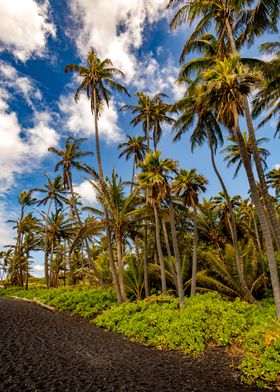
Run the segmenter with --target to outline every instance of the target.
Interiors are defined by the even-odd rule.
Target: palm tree
[[[181,168],[179,172],[174,179],[173,188],[176,193],[181,197],[184,205],[187,205],[192,207],[194,215],[194,229],[193,252],[192,270],[191,291],[191,296],[194,296],[196,292],[196,285],[197,263],[197,251],[198,241],[197,218],[197,206],[199,202],[199,194],[206,191],[206,186],[208,183],[207,179],[202,175],[197,173],[195,169],[187,170]]]
[[[67,138],[65,145],[65,150],[60,150],[53,147],[49,147],[49,151],[54,153],[60,158],[55,167],[55,172],[62,168],[63,174],[63,179],[64,189],[70,192],[72,199],[72,204],[75,215],[78,222],[79,226],[82,226],[82,223],[77,206],[76,198],[73,187],[72,176],[72,169],[74,168],[79,171],[90,172],[93,170],[79,159],[90,156],[94,153],[90,152],[81,151],[81,144],[85,139],[81,138],[79,139],[75,139],[71,136]],[[103,284],[102,279],[99,275],[94,263],[92,263],[92,267],[101,285]],[[87,254],[88,252],[88,259],[91,260],[91,254],[89,245],[86,240]]]
[[[162,124],[164,123],[168,125],[173,125],[175,121],[172,117],[168,116],[168,113],[172,112],[171,111],[172,105],[168,104],[163,101],[161,97],[159,97],[154,106],[152,119],[153,117],[153,133],[154,151],[156,151],[158,142],[159,142],[162,135]],[[160,95],[163,96],[163,94]]]
[[[234,175],[234,179],[237,175],[242,165],[242,160],[239,149],[234,137],[228,137],[228,141],[232,143],[223,150],[221,151],[225,151],[229,154],[223,159],[228,162],[227,164],[227,168],[234,164],[238,164],[237,165]],[[259,146],[264,142],[266,142],[270,139],[263,137],[256,140],[256,141],[259,152],[260,159],[261,159],[264,166],[267,170],[266,158],[271,154],[268,150]],[[242,132],[245,147],[248,155],[251,162],[252,160],[253,153],[252,151],[251,144],[246,131]]]
[[[76,64],[68,64],[65,68],[65,73],[72,72],[78,75],[81,79],[81,83],[76,91],[74,98],[77,103],[82,93],[85,93],[90,101],[91,111],[94,116],[95,138],[99,175],[102,182],[103,180],[103,173],[99,141],[98,119],[101,114],[105,102],[109,107],[109,102],[111,95],[111,89],[121,93],[129,94],[125,87],[123,86],[114,79],[116,77],[124,77],[123,72],[113,66],[112,61],[107,58],[101,61],[98,57],[95,49],[91,48],[88,53],[86,60],[87,66]]]
[[[124,76],[123,72],[113,66],[112,61],[107,58],[103,60],[99,59],[94,48],[91,48],[87,56],[87,66],[72,64],[68,64],[65,68],[65,72],[73,72],[83,79],[77,90],[74,97],[76,102],[79,100],[81,93],[85,93],[90,101],[92,114],[94,115],[95,139],[99,176],[102,184],[104,181],[103,170],[102,166],[99,139],[98,119],[101,114],[104,102],[109,106],[109,101],[111,94],[111,90],[130,95],[124,86],[117,82],[114,78]],[[110,263],[112,275],[115,276],[114,268],[114,261],[111,240],[111,235],[109,227],[106,227],[106,233],[108,242]],[[106,221],[108,221],[107,211],[105,209]],[[115,282],[116,291],[118,292],[118,284]],[[119,297],[119,301],[121,301],[121,297]]]
[[[146,144],[144,143],[145,137],[137,136],[133,136],[127,135],[128,140],[127,141],[120,144],[119,143],[118,149],[122,149],[123,147],[123,151],[119,154],[119,159],[123,156],[125,156],[127,162],[132,155],[133,157],[133,163],[132,178],[131,193],[133,189],[133,183],[135,180],[135,170],[139,163],[143,161],[144,157],[145,154],[148,149]]]
[[[250,0],[233,1],[217,0],[193,0],[185,2],[184,0],[170,0],[167,7],[175,9],[179,7],[170,25],[171,30],[174,30],[187,20],[190,25],[195,21],[196,25],[195,30],[189,39],[191,41],[201,36],[209,28],[214,24],[215,30],[219,32],[218,38],[220,43],[227,41],[232,55],[238,55],[238,51],[244,43],[252,43],[255,36],[261,35],[265,31],[277,31],[277,23],[279,15],[279,5],[277,0],[258,0],[254,8],[247,10],[246,6],[251,4]],[[254,128],[247,95],[245,92],[241,99],[252,148],[255,163],[261,187],[262,194],[266,205],[270,221],[271,233],[275,238],[278,249],[280,251],[280,223],[268,192],[266,181],[261,159],[259,157]]]
[[[147,201],[152,207],[154,212],[156,236],[157,249],[160,263],[161,273],[162,292],[165,296],[167,292],[166,284],[166,280],[163,256],[160,237],[160,223],[158,209],[161,202],[170,192],[167,175],[171,172],[176,170],[176,163],[170,159],[162,160],[160,151],[155,151],[154,153],[150,152],[147,154],[144,160],[140,165],[141,171],[137,177],[139,188],[144,189],[146,192]]]
[[[267,174],[268,182],[268,184],[273,188],[275,189],[275,193],[277,198],[279,198],[280,196],[280,168],[276,168],[272,170]]]
[[[163,121],[160,121],[162,115],[161,111],[164,107],[167,111],[168,105],[163,103],[162,98],[167,96],[161,93],[157,94],[151,98],[149,95],[142,92],[136,92],[137,101],[137,105],[124,105],[120,110],[130,110],[134,114],[138,114],[131,120],[131,124],[135,128],[138,124],[142,123],[143,132],[147,141],[148,147],[148,151],[150,151],[150,133],[153,128],[154,130],[154,134],[157,134],[157,138],[159,136],[158,133],[161,133],[160,123]],[[159,105],[157,109],[158,110],[157,121],[155,115],[155,108]],[[172,121],[167,119],[166,119],[165,122]],[[155,129],[158,128],[158,131]]]
[[[19,266],[19,285],[23,287],[23,273],[22,266],[23,248],[22,244],[23,240],[23,223],[25,215],[25,210],[27,206],[31,206],[35,204],[36,203],[36,199],[32,197],[32,191],[28,190],[30,191],[22,191],[19,196],[18,200],[20,204],[20,215],[19,219],[17,223],[17,236],[15,248],[14,257],[18,260]]]
[[[181,100],[174,104],[174,110],[180,113],[180,115],[174,124],[173,129],[176,133],[174,138],[174,142],[180,140],[183,134],[192,128],[192,127],[195,122],[195,127],[191,135],[191,147],[193,151],[196,146],[200,146],[204,144],[207,139],[211,155],[211,162],[215,173],[220,183],[228,205],[232,231],[231,232],[233,245],[235,250],[235,256],[237,269],[239,272],[240,283],[244,290],[247,294],[247,298],[254,303],[254,299],[248,289],[241,270],[241,262],[239,254],[237,232],[233,208],[227,188],[219,171],[215,159],[215,154],[219,145],[223,145],[223,137],[220,125],[215,116],[207,106],[202,105],[198,102],[196,94],[197,82],[193,82],[189,79],[184,78],[185,82],[187,82],[188,87],[184,97]]]
[[[280,42],[270,42],[261,45],[261,51],[275,56],[268,62],[264,62],[261,67],[264,77],[260,85],[260,88],[257,94],[253,100],[253,109],[252,114],[254,119],[255,118],[265,111],[269,111],[268,112],[265,117],[258,126],[259,128],[265,124],[271,119],[278,116],[280,108],[279,95],[280,97],[280,79],[279,75],[280,59]],[[275,135],[280,132],[280,120],[278,119]]]
[[[51,209],[52,204],[54,201],[56,209],[62,209],[63,203],[67,203],[68,199],[64,196],[68,193],[67,192],[64,187],[61,175],[55,177],[53,181],[46,175],[47,181],[43,188],[35,188],[32,190],[38,192],[43,193],[44,197],[38,202],[38,206],[44,205],[44,206],[48,204],[45,222],[45,240],[44,238],[45,246],[45,254],[44,258],[45,258],[44,262],[45,270],[45,278],[47,287],[49,288],[49,284],[48,257],[48,237],[47,224],[49,217]]]
[[[261,76],[257,73],[249,72],[247,67],[240,65],[238,56],[233,56],[232,58],[221,61],[217,60],[215,67],[207,71],[203,74],[204,84],[199,86],[198,93],[202,104],[214,109],[218,119],[229,129],[232,131],[239,148],[243,163],[249,182],[253,200],[256,207],[266,244],[275,301],[277,309],[277,313],[280,317],[280,288],[278,275],[274,255],[274,251],[270,228],[266,215],[260,200],[249,156],[248,155],[240,129],[239,122],[239,115],[244,113],[244,96],[249,94],[255,83]]]

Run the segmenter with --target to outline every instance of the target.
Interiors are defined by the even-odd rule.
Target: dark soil
[[[0,297],[0,391],[48,391],[77,391],[82,392],[91,391],[130,391],[171,392],[191,391],[196,392],[216,392],[259,391],[259,389],[242,384],[239,380],[240,375],[237,371],[230,368],[231,360],[224,350],[218,348],[210,350],[206,354],[195,359],[176,352],[167,352],[149,348],[137,343],[132,343],[116,333],[107,333],[91,324],[87,321],[60,313],[53,314],[37,305]]]

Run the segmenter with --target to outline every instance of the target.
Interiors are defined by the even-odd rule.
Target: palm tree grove
[[[2,336],[0,347],[0,391],[200,391],[219,392],[280,390],[280,183],[279,145],[280,63],[279,23],[280,5],[279,0],[150,0],[74,1],[0,0],[0,17],[4,22],[0,32],[0,160],[2,168],[0,206],[0,325]],[[59,86],[66,86],[62,96]]]

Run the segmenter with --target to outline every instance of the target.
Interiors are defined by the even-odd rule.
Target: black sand
[[[216,392],[259,391],[259,389],[242,384],[239,380],[239,373],[228,366],[232,362],[223,349],[214,349],[196,359],[184,356],[176,352],[163,352],[132,343],[117,334],[107,333],[84,320],[67,316],[61,313],[54,314],[36,305],[4,298],[0,298],[0,391],[47,391],[77,391],[81,392],[92,391],[126,391],[175,392],[179,391],[208,392]]]

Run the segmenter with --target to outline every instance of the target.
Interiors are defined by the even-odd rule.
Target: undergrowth
[[[132,340],[162,349],[180,350],[187,354],[197,355],[205,350],[208,345],[226,346],[237,345],[242,348],[242,361],[239,367],[242,373],[242,380],[250,384],[255,383],[260,387],[269,387],[275,390],[280,390],[280,322],[275,319],[275,306],[268,301],[264,302],[259,306],[249,304],[238,299],[232,302],[226,301],[217,293],[198,294],[193,298],[185,298],[185,309],[179,310],[178,300],[172,297],[151,297],[145,300],[117,305],[114,290],[105,291],[95,288],[62,288],[55,289],[33,289],[27,290],[11,288],[0,289],[0,295],[23,297],[33,299],[35,298],[62,311],[69,311],[80,316],[93,318],[95,324],[104,328],[121,333]]]

